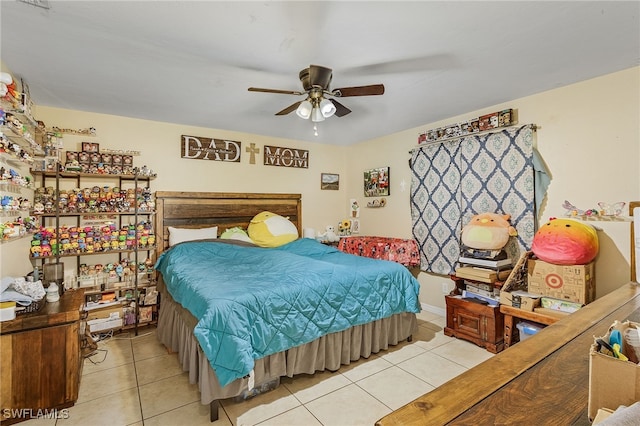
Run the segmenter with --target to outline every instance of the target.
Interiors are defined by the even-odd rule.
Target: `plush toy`
[[[574,220],[568,219],[552,219],[538,230],[534,236],[532,244],[532,251],[539,259],[548,263],[560,265],[581,265],[589,263],[597,256],[599,249],[599,243],[596,231],[594,227],[588,224]]]
[[[0,97],[4,97],[7,95],[8,91],[8,86],[12,85],[13,81],[12,76],[8,73],[4,72],[0,72]]]
[[[327,225],[326,227],[326,231],[317,235],[316,240],[320,242],[337,242],[340,240],[340,236],[338,236],[335,232],[335,227],[331,225]]]
[[[249,236],[253,243],[263,247],[277,247],[295,240],[299,237],[296,226],[286,218],[268,211],[265,211],[258,214],[251,220],[247,230]]]
[[[220,239],[231,239],[254,243],[248,235],[246,231],[239,227],[234,227],[226,230],[220,235]]]
[[[506,245],[510,236],[516,236],[517,232],[513,226],[509,224],[510,215],[506,214],[502,215],[494,213],[481,213],[472,217],[468,224],[462,228],[461,240],[463,245],[467,248],[481,250],[502,250]]]
[[[335,227],[331,225],[327,225],[326,227],[326,231],[323,235],[325,241],[333,242],[337,242],[341,239],[340,238],[335,232]]]

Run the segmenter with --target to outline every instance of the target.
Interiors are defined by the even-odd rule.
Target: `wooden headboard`
[[[301,203],[301,194],[253,193],[184,192],[175,192],[159,191],[155,193],[156,199],[156,210],[155,227],[157,248],[155,253],[158,255],[168,248],[169,226],[184,228],[198,228],[218,226],[218,235],[231,227],[241,227],[246,230],[251,219],[257,214],[263,211],[268,211],[286,217],[297,226],[299,235],[302,235]]]

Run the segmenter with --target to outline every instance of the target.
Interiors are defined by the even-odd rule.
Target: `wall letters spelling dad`
[[[236,141],[181,135],[181,158],[196,159],[210,160],[232,162],[240,162],[241,152],[241,142]]]

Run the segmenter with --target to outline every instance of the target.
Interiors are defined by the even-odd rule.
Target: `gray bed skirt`
[[[361,357],[368,358],[372,353],[376,353],[409,338],[417,329],[417,321],[414,313],[401,313],[390,317],[324,336],[306,344],[256,360],[254,369],[255,377],[255,388],[285,376],[291,377],[301,373],[312,374],[317,371],[329,370],[333,371],[338,370],[341,365],[347,365]],[[202,404],[209,404],[213,401],[242,395],[248,388],[248,377],[238,379],[221,388],[215,374],[192,332],[198,322],[187,310],[173,300],[161,284],[159,288],[161,295],[161,302],[157,330],[158,339],[168,348],[177,353],[183,370],[188,372],[190,383],[199,385]]]

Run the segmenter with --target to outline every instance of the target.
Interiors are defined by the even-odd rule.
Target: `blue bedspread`
[[[191,312],[198,320],[194,333],[216,374],[222,386],[251,372],[255,360],[315,340],[321,336],[403,312],[419,312],[419,283],[406,268],[396,263],[351,255],[309,239],[299,239],[278,248],[247,247],[213,241],[203,241],[178,244],[161,255],[155,267],[162,273],[168,290],[175,300]]]

